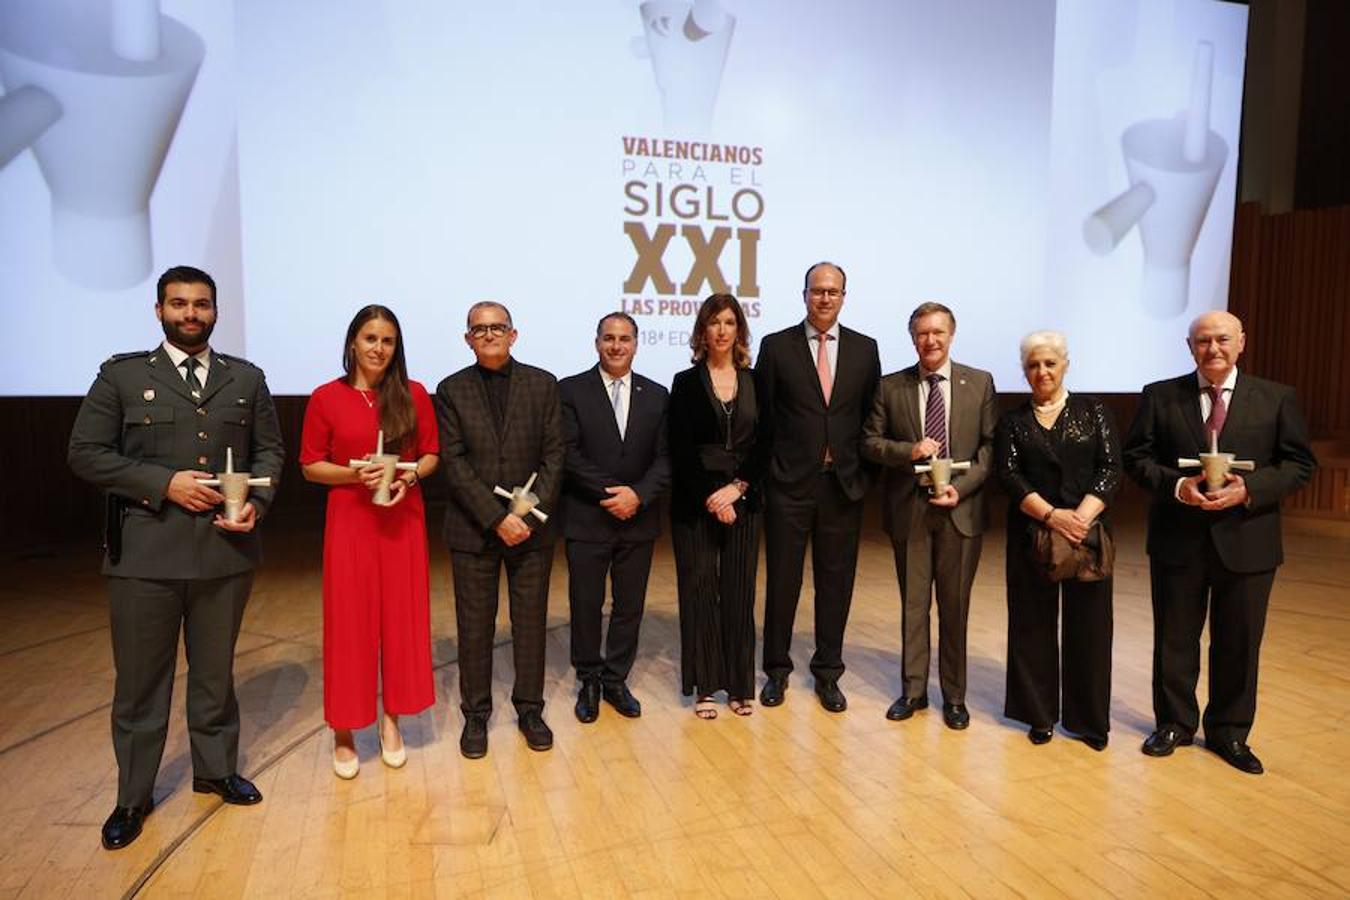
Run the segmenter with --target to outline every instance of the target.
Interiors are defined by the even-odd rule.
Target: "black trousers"
[[[1201,722],[1195,691],[1199,676],[1201,635],[1208,612],[1210,635],[1208,662],[1209,700],[1203,715],[1204,735],[1210,741],[1247,740],[1255,716],[1259,658],[1274,570],[1251,574],[1234,573],[1225,568],[1209,542],[1202,559],[1189,566],[1170,566],[1150,560],[1154,620],[1153,699],[1157,726],[1173,725],[1184,733],[1194,734]]]
[[[676,565],[681,637],[681,674],[683,694],[705,696],[724,689],[732,699],[749,699],[754,696],[755,592],[760,526],[760,513],[741,513],[731,527],[721,524],[708,514],[690,521],[672,521],[672,541]]]
[[[253,580],[253,571],[221,578],[197,580],[160,580],[109,577],[110,626],[116,675],[111,721],[114,748],[119,770],[117,805],[145,807],[150,799],[166,738],[181,625],[188,666],[187,718],[194,777],[219,778],[238,772],[239,712],[233,684],[233,659],[238,632]]]
[[[543,694],[548,593],[553,553],[552,546],[519,553],[451,551],[451,558],[458,641],[458,662],[460,673],[461,712],[487,718],[492,712],[492,671],[500,571],[506,568],[515,678],[511,700],[518,713],[543,709]]]
[[[863,509],[863,501],[847,498],[832,471],[823,471],[803,488],[787,491],[771,482],[766,491],[765,529],[766,547],[766,593],[763,668],[769,677],[785,677],[794,669],[790,654],[795,617],[801,591],[807,542],[811,544],[814,582],[816,647],[809,668],[817,680],[836,681],[846,670],[842,658],[843,640],[852,598]]]
[[[636,658],[654,542],[599,542],[567,540],[565,546],[569,572],[569,603],[571,615],[571,661],[579,679],[600,679],[607,683],[618,684],[627,680]],[[607,575],[610,581],[612,597],[611,617],[602,652],[602,619]]]
[[[1007,564],[1008,636],[1005,715],[1034,727],[1051,728],[1060,718],[1060,701],[1062,692],[1064,729],[1079,735],[1105,740],[1109,733],[1113,630],[1112,579],[1095,582],[1051,582],[1041,577],[1023,558],[1025,546],[1009,543]],[[1063,611],[1062,640],[1058,632],[1061,595]]]

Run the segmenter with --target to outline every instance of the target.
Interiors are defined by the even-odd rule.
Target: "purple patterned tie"
[[[1211,410],[1206,423],[1206,430],[1214,435],[1215,443],[1217,438],[1222,432],[1226,419],[1227,410],[1223,395],[1223,387],[1216,385],[1211,385],[1208,389],[1211,395]]]
[[[938,374],[929,374],[927,378],[929,388],[924,419],[924,435],[938,443],[940,449],[936,457],[944,459],[949,457],[945,416],[945,404],[940,385],[943,377]]]

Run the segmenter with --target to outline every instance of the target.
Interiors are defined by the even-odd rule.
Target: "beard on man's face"
[[[166,338],[175,345],[181,347],[199,347],[207,345],[215,323],[197,319],[186,322],[178,322],[162,319],[161,323]],[[184,327],[195,324],[196,328]]]

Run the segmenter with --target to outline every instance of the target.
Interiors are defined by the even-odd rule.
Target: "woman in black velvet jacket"
[[[681,633],[682,690],[686,696],[696,694],[695,714],[704,719],[717,717],[713,694],[726,690],[730,708],[740,716],[753,712],[755,631],[754,606],[760,523],[760,483],[765,456],[755,447],[758,413],[750,363],[748,326],[737,299],[729,294],[713,294],[700,307],[690,341],[694,366],[674,376],[668,411],[672,480],[671,508]]]
[[[1035,531],[1050,528],[1075,545],[1100,539],[1091,532],[1095,523],[1110,530],[1104,514],[1122,475],[1120,447],[1112,415],[1097,398],[1069,394],[1062,384],[1069,357],[1063,335],[1045,330],[1028,335],[1021,343],[1022,367],[1033,393],[1030,401],[1003,414],[996,429],[995,469],[1009,497],[1006,564],[1008,614],[1007,689],[1004,715],[1030,725],[1029,738],[1033,744],[1047,744],[1060,717],[1061,663],[1064,728],[1096,751],[1106,748],[1109,733],[1112,636],[1112,580],[1052,582],[1032,564],[1030,554]],[[1056,646],[1061,592],[1063,597],[1063,648]]]

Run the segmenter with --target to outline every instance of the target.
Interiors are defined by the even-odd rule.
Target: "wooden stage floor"
[[[1268,769],[1262,778],[1240,774],[1197,746],[1158,761],[1138,752],[1150,726],[1151,623],[1141,525],[1136,515],[1120,526],[1111,745],[1100,755],[1061,733],[1046,747],[1031,746],[1022,727],[1002,718],[1006,624],[1001,531],[987,537],[970,621],[970,729],[952,733],[934,708],[903,724],[885,721],[884,712],[899,690],[899,610],[889,546],[875,528],[865,539],[846,652],[849,710],[835,717],[820,710],[804,671],[812,644],[810,591],[803,596],[791,689],[783,707],[699,722],[678,692],[678,636],[672,559],[667,545],[658,550],[633,688],[644,703],[644,717],[630,722],[604,706],[599,723],[582,727],[572,714],[565,565],[554,567],[546,696],[557,743],[550,754],[529,752],[514,727],[508,633],[499,633],[490,753],[479,761],[462,760],[448,563],[442,550],[433,557],[433,631],[438,703],[423,715],[403,720],[410,762],[396,772],[381,766],[373,728],[358,735],[363,768],[351,783],[334,778],[321,707],[320,532],[310,525],[268,522],[268,555],[243,624],[236,669],[243,721],[241,768],[267,797],[259,807],[235,808],[191,791],[180,676],[154,811],[137,843],[113,854],[99,848],[99,827],[114,803],[116,774],[108,733],[112,670],[103,587],[92,551],[7,561],[0,608],[0,897],[552,896],[1165,896],[1342,897],[1350,895],[1350,638],[1350,538],[1325,528],[1287,535],[1287,561],[1276,580],[1264,649],[1259,713],[1251,742]]]

